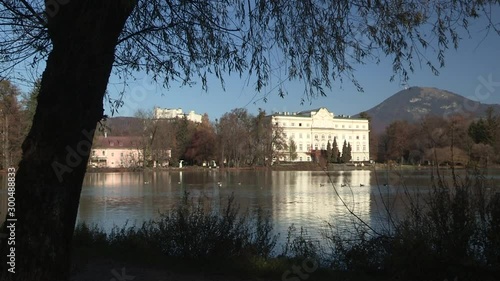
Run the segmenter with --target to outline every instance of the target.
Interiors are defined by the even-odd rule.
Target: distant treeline
[[[485,118],[472,120],[459,115],[449,117],[427,116],[419,123],[409,123],[405,121],[396,121],[390,124],[382,134],[378,135],[372,134],[370,138],[370,147],[372,158],[379,162],[394,162],[404,164],[460,164],[464,165],[471,164],[487,165],[500,162],[500,117],[491,107],[487,109]]]
[[[39,86],[38,81],[30,93],[23,95],[18,87],[7,80],[0,80],[0,87],[0,153],[1,157],[0,166],[0,171],[9,167],[17,165],[21,158],[21,146],[28,132],[31,125],[31,121],[35,112],[37,95]]]
[[[256,116],[248,113],[246,109],[238,108],[224,114],[221,118],[211,122],[205,113],[201,123],[195,123],[184,118],[166,119],[154,119],[151,112],[140,110],[135,114],[136,118],[117,120],[113,118],[108,121],[100,131],[106,131],[110,135],[125,135],[142,136],[144,146],[143,153],[146,165],[152,165],[153,162],[162,163],[166,161],[175,166],[181,159],[185,165],[199,165],[215,162],[219,165],[234,167],[251,166],[267,166],[271,164],[273,158],[279,158],[283,150],[287,148],[287,144],[279,128],[274,128],[263,110],[259,110]],[[164,152],[167,148],[171,150],[171,157],[167,160]]]

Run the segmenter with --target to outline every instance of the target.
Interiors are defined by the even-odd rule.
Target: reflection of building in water
[[[357,170],[353,171],[344,171],[331,173],[304,171],[274,172],[273,177],[272,189],[273,203],[273,218],[278,224],[287,226],[293,223],[297,226],[304,225],[314,225],[319,228],[324,226],[327,221],[334,225],[345,224],[350,224],[353,218],[349,213],[348,208],[367,223],[370,224],[371,171],[365,170]]]
[[[127,222],[129,226],[136,224],[139,225],[144,221],[156,216],[160,210],[153,207],[157,202],[154,201],[159,197],[153,195],[160,193],[156,188],[155,183],[162,188],[161,192],[169,192],[168,186],[162,182],[169,180],[169,173],[156,174],[123,172],[125,173],[87,173],[83,185],[78,214],[78,222],[84,221],[91,224],[96,223],[101,227],[108,231],[115,225],[122,228]],[[161,201],[160,197],[157,201]]]

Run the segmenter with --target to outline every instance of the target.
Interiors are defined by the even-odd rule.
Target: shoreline
[[[125,172],[141,172],[146,171],[150,172],[171,171],[209,171],[213,170],[218,171],[287,171],[326,171],[330,172],[339,171],[368,170],[387,170],[391,171],[396,170],[428,170],[435,169],[435,166],[427,165],[410,165],[382,164],[378,163],[372,164],[366,164],[362,166],[351,164],[331,164],[327,167],[323,167],[315,163],[300,163],[298,164],[284,164],[274,165],[270,167],[263,166],[245,167],[237,167],[211,168],[196,166],[189,166],[180,168],[176,167],[156,168],[88,168],[86,173],[102,173]],[[439,166],[439,170],[451,170],[451,166]],[[455,169],[460,170],[466,170],[469,168],[465,166],[456,166]],[[500,166],[496,165],[492,165],[487,169],[498,169]]]
[[[327,172],[340,171],[367,170],[387,170],[391,171],[396,170],[428,170],[435,169],[437,166],[427,165],[406,165],[379,163],[359,165],[351,164],[329,164],[327,168],[324,167],[319,164],[310,162],[303,162],[301,163],[284,163],[271,166],[236,167],[222,167],[212,168],[197,166],[188,166],[180,168],[176,167],[167,167],[153,168],[149,167],[143,168],[96,168],[88,167],[85,173],[108,173],[131,172],[142,172],[146,171],[150,172],[171,171],[208,171],[212,170],[219,171],[263,171],[267,170],[274,171],[329,171]],[[458,170],[466,170],[471,168],[466,166],[460,165],[454,168]],[[451,170],[451,166],[439,166],[439,170]],[[486,169],[500,169],[500,165],[491,165]],[[0,174],[6,174],[7,170],[0,170]],[[479,169],[484,170],[485,166]]]

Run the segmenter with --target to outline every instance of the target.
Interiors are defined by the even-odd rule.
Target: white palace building
[[[292,138],[297,146],[297,157],[294,161],[311,161],[310,150],[326,150],[328,142],[333,145],[334,137],[341,152],[344,140],[351,144],[352,149],[351,153],[353,162],[369,161],[369,122],[367,119],[353,118],[344,115],[336,116],[326,108],[319,108],[313,110],[297,112],[277,112],[271,115],[272,124],[276,125],[282,129],[288,144]],[[283,160],[290,161],[289,156],[284,156]]]

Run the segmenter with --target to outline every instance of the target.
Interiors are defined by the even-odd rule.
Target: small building
[[[139,166],[143,159],[142,154],[143,149],[142,140],[140,137],[130,136],[105,136],[101,137],[97,137],[94,141],[89,159],[89,166],[94,167],[98,167],[117,168],[121,167],[126,168],[135,167]]]
[[[292,139],[295,144],[297,155],[296,159],[290,159],[290,156],[285,152],[280,160],[291,161],[312,161],[311,153],[314,151],[326,150],[329,142],[331,146],[335,138],[339,151],[342,151],[342,147],[345,141],[351,145],[351,162],[358,162],[369,161],[369,122],[367,119],[355,118],[345,115],[335,115],[326,108],[321,108],[298,112],[276,112],[270,116],[272,124],[281,130],[288,145]]]

